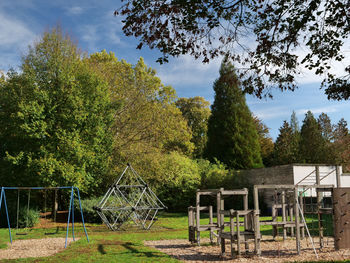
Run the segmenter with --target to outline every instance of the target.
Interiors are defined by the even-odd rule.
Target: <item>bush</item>
[[[167,155],[162,161],[161,165],[162,169],[161,168],[162,176],[161,174],[162,181],[159,182],[162,186],[159,190],[159,197],[166,206],[172,211],[186,211],[188,206],[193,205],[195,201],[195,195],[196,189],[198,189],[200,185],[200,174],[197,162],[187,157],[175,152],[174,152]]]
[[[220,163],[217,159],[215,163],[211,163],[210,161],[202,159],[197,160],[201,178],[201,189],[217,189],[222,187],[227,188],[228,188],[226,184],[223,182],[227,181],[227,177],[228,177],[230,172],[229,171],[223,163]]]
[[[29,228],[34,226],[39,222],[40,214],[39,210],[34,208],[27,209],[27,207],[20,207],[18,215],[18,227],[21,228],[29,227]],[[15,228],[17,225],[17,206],[13,206],[8,204],[8,211],[10,223],[11,228]],[[4,207],[2,207],[1,212],[0,223],[0,227],[4,228],[8,228],[6,215]]]
[[[28,210],[24,208],[21,208],[19,212],[19,217],[18,222],[19,228],[29,227],[33,227],[34,226],[39,222],[40,214],[38,210],[36,209],[31,208]]]
[[[92,197],[94,198],[85,199],[81,200],[82,208],[83,209],[84,221],[90,223],[101,223],[101,220],[99,216],[95,210],[92,208],[95,206],[99,203],[102,198],[103,197]],[[78,200],[75,200],[74,205],[76,210],[80,211],[79,202]]]

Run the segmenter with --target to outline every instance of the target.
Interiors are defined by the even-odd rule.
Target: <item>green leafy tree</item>
[[[115,174],[119,174],[124,167],[125,163],[130,162],[137,171],[142,171],[142,176],[151,184],[157,188],[160,184],[159,178],[162,178],[162,163],[164,158],[167,158],[167,153],[176,151],[182,154],[190,156],[193,150],[193,144],[191,141],[191,131],[187,123],[180,110],[176,107],[175,103],[177,99],[175,90],[168,86],[163,85],[161,81],[156,75],[155,70],[146,66],[142,57],[135,66],[123,60],[119,61],[112,52],[101,51],[90,55],[90,57],[85,60],[108,84],[109,89],[112,95],[113,101],[120,102],[123,106],[115,113],[115,122],[113,133],[115,146],[114,150],[115,160]]]
[[[189,54],[196,58],[202,58],[204,62],[225,54],[238,63],[243,65],[240,76],[244,90],[259,97],[263,95],[271,96],[271,87],[283,90],[293,90],[297,87],[295,79],[302,66],[315,71],[317,75],[325,76],[323,83],[328,99],[350,99],[349,81],[350,65],[345,65],[345,75],[337,75],[329,71],[333,61],[343,61],[345,57],[344,51],[350,31],[349,0],[334,0],[326,1],[314,0],[296,1],[292,0],[252,1],[237,0],[199,1],[184,1],[172,0],[162,1],[140,0],[126,0],[122,6],[115,14],[121,14],[124,23],[123,30],[126,35],[139,38],[139,44],[136,48],[142,48],[143,44],[159,50],[163,56],[157,60],[162,63],[168,61],[169,56],[178,56],[184,54]],[[310,50],[304,55],[298,55],[297,48],[304,45]],[[246,45],[252,41],[256,41],[256,45]]]
[[[262,120],[255,116],[254,117],[254,122],[258,133],[262,159],[265,166],[270,166],[272,163],[272,156],[274,148],[274,144],[271,137],[269,133],[269,129],[262,121]]]
[[[24,56],[20,73],[12,71],[7,75],[6,81],[0,83],[0,139],[2,143],[0,151],[1,184],[28,185],[54,186],[63,185],[73,185],[78,187],[84,192],[92,193],[96,191],[110,171],[111,158],[113,149],[113,137],[111,131],[114,117],[118,104],[112,102],[107,84],[82,61],[82,54],[68,36],[64,36],[59,28],[44,34],[38,43],[29,48],[28,54]]]
[[[259,138],[252,115],[246,103],[244,95],[239,87],[239,81],[235,73],[234,68],[231,64],[224,61],[221,66],[220,71],[220,76],[214,83],[215,98],[212,107],[212,113],[208,122],[208,140],[205,152],[205,156],[212,161],[216,159],[224,163],[230,168],[241,169],[257,167],[262,167],[262,162],[260,152]]]
[[[305,163],[327,163],[328,161],[326,142],[322,135],[322,131],[317,121],[314,117],[311,111],[308,111],[305,116],[301,130],[300,151],[300,155],[302,159]]]
[[[207,141],[207,129],[208,121],[210,114],[210,110],[209,105],[211,104],[202,97],[197,96],[192,98],[180,98],[176,101],[176,105],[182,113],[192,131],[192,137],[191,141],[192,141],[195,147],[193,154],[195,158],[199,158],[203,156],[203,151]]]

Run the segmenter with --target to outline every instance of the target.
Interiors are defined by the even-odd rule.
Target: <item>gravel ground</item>
[[[59,252],[64,249],[65,243],[65,238],[45,238],[43,239],[39,239],[17,240],[13,241],[12,246],[9,242],[7,249],[0,249],[0,259],[11,259],[33,257],[44,257],[53,255]],[[73,241],[72,237],[67,239],[67,245]],[[75,239],[78,240],[78,238]]]
[[[201,240],[202,246],[191,245],[187,240],[170,240],[146,241],[145,245],[152,247],[177,259],[187,262],[220,262],[224,261],[231,262],[277,262],[281,262],[306,261],[317,260],[311,244],[305,238],[301,243],[302,250],[300,255],[296,255],[296,244],[295,239],[291,239],[284,241],[272,241],[270,237],[263,240],[261,243],[262,256],[257,257],[249,253],[251,255],[243,255],[239,258],[232,259],[230,253],[230,247],[229,243],[226,243],[226,256],[220,256],[220,247],[215,245],[211,246],[208,239]],[[316,249],[318,254],[319,260],[341,260],[350,259],[350,250],[343,250],[335,251],[333,240],[328,240],[328,244],[322,250]],[[254,248],[254,244],[250,244],[250,252],[252,252]],[[242,251],[244,251],[244,246],[242,246]],[[317,242],[314,246],[318,247]]]

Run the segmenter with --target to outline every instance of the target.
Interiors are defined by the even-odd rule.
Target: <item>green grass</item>
[[[188,239],[187,218],[187,214],[177,213],[162,213],[154,226],[149,231],[136,229],[125,231],[110,232],[104,225],[94,224],[88,224],[87,228],[90,240],[87,244],[81,224],[76,224],[75,234],[81,239],[72,243],[69,247],[61,252],[50,257],[40,258],[31,258],[11,260],[5,260],[1,262],[85,262],[83,263],[92,262],[180,262],[167,255],[156,250],[143,245],[143,240],[180,239]],[[56,229],[45,230],[43,229],[35,229],[29,230],[27,235],[15,235],[16,230],[12,232],[13,240],[39,238],[65,237],[65,228],[60,228],[57,234],[53,235],[45,235],[45,232],[56,232]],[[9,241],[8,229],[0,229],[0,249],[6,248]],[[263,234],[271,234],[273,229],[269,226],[263,226],[261,230]],[[208,224],[208,218],[203,218],[200,222]],[[205,232],[200,235],[204,237],[209,237],[209,233]],[[261,218],[265,220],[272,218]],[[307,219],[311,222],[311,218]],[[72,236],[70,230],[70,237]]]

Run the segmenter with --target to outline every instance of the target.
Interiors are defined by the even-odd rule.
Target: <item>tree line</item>
[[[311,112],[307,114],[300,130],[294,113],[290,123],[284,122],[275,144],[269,135],[269,130],[264,123],[250,112],[233,65],[227,59],[222,62],[218,78],[214,83],[215,98],[212,106],[202,97],[178,98],[174,89],[163,84],[154,70],[145,64],[142,58],[134,65],[122,60],[118,60],[114,53],[105,51],[88,54],[83,52],[59,27],[43,34],[42,39],[29,48],[23,57],[19,71],[11,70],[0,78],[0,185],[23,186],[52,186],[73,185],[79,187],[86,196],[100,196],[123,170],[126,163],[130,163],[153,188],[169,207],[177,209],[190,203],[197,188],[238,187],[235,177],[235,170],[245,169],[296,162],[338,162],[349,163],[349,133],[344,120],[333,126],[328,116],[322,113],[316,121]]]

